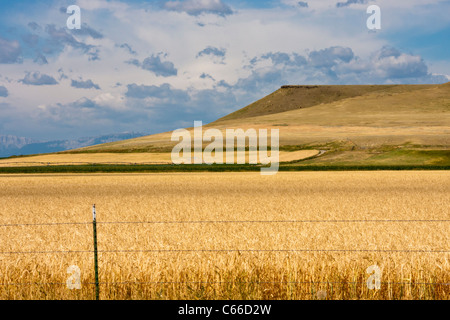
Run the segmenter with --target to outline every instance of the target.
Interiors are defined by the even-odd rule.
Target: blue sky
[[[154,133],[192,126],[195,119],[207,123],[245,106],[287,84],[395,84],[442,83],[450,81],[450,0],[275,0],[253,1],[221,0],[181,0],[133,1],[79,0],[27,1],[0,1],[0,133],[40,139],[64,139],[129,131]],[[65,24],[69,16],[65,11],[73,3],[81,8],[81,30],[69,30]],[[367,29],[367,7],[374,4],[381,8],[381,30]]]

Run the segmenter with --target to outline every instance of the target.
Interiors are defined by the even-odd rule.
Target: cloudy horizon
[[[86,0],[72,1],[58,0],[41,2],[23,1],[0,3],[0,133],[39,139],[67,139],[126,131],[157,133],[192,126],[195,119],[207,123],[239,109],[287,84],[331,85],[338,84],[436,84],[450,81],[450,44],[448,40],[450,29],[450,1],[434,0],[373,0],[330,0],[308,1],[274,0],[256,1],[216,0],[126,1]],[[381,30],[367,29],[367,6],[375,4],[381,8]],[[81,8],[81,29],[68,30],[66,23],[69,15],[65,10],[74,3]]]

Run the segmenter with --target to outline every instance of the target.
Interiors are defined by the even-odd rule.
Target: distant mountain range
[[[39,141],[34,139],[9,135],[0,135],[0,157],[7,157],[15,155],[25,155],[56,152],[68,150],[105,143],[130,139],[131,139],[147,135],[142,133],[127,132],[125,133],[121,133],[105,135],[93,137],[86,137],[72,140]]]

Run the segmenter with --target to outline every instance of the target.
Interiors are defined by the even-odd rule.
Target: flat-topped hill
[[[363,96],[374,92],[395,93],[413,91],[430,87],[430,85],[331,85],[285,85],[278,90],[259,100],[218,120],[218,121],[248,118],[257,116],[266,115],[307,108],[322,104],[326,104],[350,98]]]

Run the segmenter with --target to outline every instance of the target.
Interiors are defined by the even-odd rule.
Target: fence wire
[[[119,225],[124,224],[230,224],[234,223],[243,224],[250,224],[259,223],[263,224],[278,223],[441,223],[450,222],[448,219],[434,220],[411,220],[391,219],[367,220],[362,219],[360,220],[216,220],[218,221],[211,220],[183,221],[115,221],[107,222],[98,221],[95,223],[100,224],[108,225],[117,224]],[[0,224],[1,227],[37,226],[49,226],[72,225],[91,225],[93,222],[56,222],[54,223],[24,223]]]
[[[145,285],[160,285],[175,284],[179,285],[192,284],[202,284],[206,285],[221,284],[309,284],[313,285],[326,284],[337,285],[341,284],[362,285],[367,283],[363,281],[290,281],[121,281],[107,282],[104,281],[97,284],[102,285],[126,285],[130,284]],[[67,282],[29,282],[27,283],[0,283],[0,286],[23,286],[42,285],[40,286],[49,285],[67,285]],[[429,285],[450,286],[450,283],[441,283],[419,282],[385,282],[381,281],[380,284],[389,285],[409,285],[413,286],[418,285]],[[81,285],[96,285],[96,282],[81,282]]]
[[[339,253],[450,253],[450,250],[437,250],[415,249],[335,249],[151,249],[145,250],[98,250],[97,253],[234,253],[266,253],[270,252],[275,253],[287,253],[291,252],[294,253],[298,252],[305,253],[319,253],[323,252],[328,253],[328,252]],[[53,251],[10,251],[0,252],[1,255],[24,254],[66,254],[89,253],[94,253],[94,250],[55,250]]]

